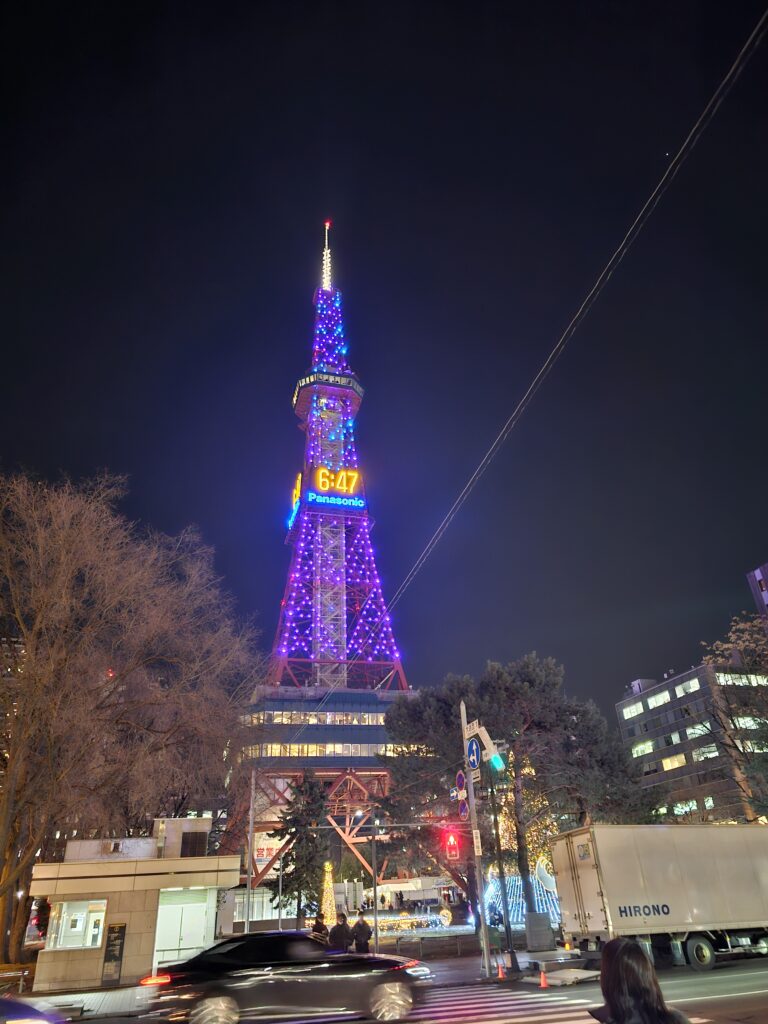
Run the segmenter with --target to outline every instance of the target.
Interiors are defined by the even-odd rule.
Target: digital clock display
[[[342,509],[349,512],[360,512],[366,509],[366,499],[361,495],[362,487],[362,477],[359,470],[346,467],[333,471],[326,467],[319,467],[306,477],[311,483],[305,487],[303,474],[299,473],[296,478],[291,497],[292,508],[287,522],[288,530],[292,528],[303,502],[311,508],[321,510]]]
[[[361,475],[358,470],[350,468],[343,468],[333,471],[325,467],[320,467],[315,470],[314,477],[314,488],[321,493],[334,493],[351,496],[357,494],[361,485]]]

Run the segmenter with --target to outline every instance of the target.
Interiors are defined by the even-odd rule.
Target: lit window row
[[[679,698],[696,691],[700,689],[700,682],[697,677],[678,684],[675,688],[675,697]],[[647,709],[652,710],[669,702],[672,698],[670,690],[665,690],[647,697]],[[628,720],[643,714],[645,707],[644,702],[640,700],[622,709],[623,719]]]
[[[705,735],[710,735],[712,731],[709,721],[704,721],[687,727],[686,731],[688,740],[698,738]]]
[[[689,813],[698,811],[698,803],[696,799],[689,800],[681,801],[674,804],[672,810],[673,814],[680,816]],[[714,808],[714,798],[706,795],[703,799],[703,809],[710,810]],[[656,814],[663,816],[668,813],[668,806],[661,806],[656,809]]]
[[[733,718],[734,726],[739,729],[754,730],[765,724],[763,720],[755,718],[751,716],[737,716]]]
[[[657,747],[660,749],[678,744],[681,740],[681,734],[677,731],[665,735],[657,740],[652,739],[638,742],[632,746],[632,756],[636,758],[653,752]]]
[[[649,696],[647,699],[647,704],[649,709],[653,709],[669,702],[671,698],[669,690],[665,690],[657,694]]]
[[[747,739],[737,739],[733,741],[740,750],[745,753],[768,753],[768,744]]]
[[[323,711],[277,711],[268,710],[253,713],[244,717],[244,724],[249,725],[275,724],[294,725],[384,725],[385,717],[385,712],[345,712]]]
[[[712,743],[695,749],[691,752],[693,761],[700,761],[719,757],[719,752],[716,744]]]
[[[353,743],[267,743],[250,746],[245,749],[246,756],[252,758],[264,757],[269,758],[281,757],[304,758],[343,756],[346,757],[373,757],[378,755],[393,756],[410,752],[410,748],[397,744]]]
[[[675,695],[678,698],[697,691],[700,689],[700,682],[698,678],[695,677],[685,681],[675,687]]]
[[[622,713],[625,720],[635,717],[643,713],[644,709],[644,703],[641,701],[628,706],[623,709]]]
[[[723,673],[717,672],[716,678],[719,685],[724,686],[730,685],[743,686],[755,686],[768,685],[768,675],[753,674]]]

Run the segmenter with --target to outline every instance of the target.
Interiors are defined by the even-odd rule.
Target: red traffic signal
[[[458,861],[460,858],[460,849],[458,837],[456,833],[452,831],[446,833],[445,847],[446,859],[449,861]]]

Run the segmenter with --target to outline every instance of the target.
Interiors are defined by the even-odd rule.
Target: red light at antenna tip
[[[324,225],[326,229],[330,229],[332,225],[332,221],[330,219],[325,221]]]

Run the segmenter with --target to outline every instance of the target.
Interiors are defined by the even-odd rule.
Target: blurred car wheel
[[[238,1024],[240,1013],[239,1008],[234,999],[221,995],[215,995],[201,999],[195,1004],[190,1012],[190,1024]]]
[[[413,995],[409,985],[399,982],[391,982],[378,985],[373,990],[370,997],[369,1005],[371,1016],[378,1021],[398,1021],[407,1018],[413,1006]]]

